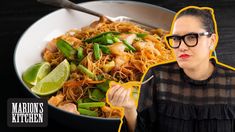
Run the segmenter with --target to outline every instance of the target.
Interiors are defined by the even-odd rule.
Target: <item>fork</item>
[[[74,3],[68,0],[36,0],[39,2],[44,4],[51,5],[64,8],[76,10],[93,15],[99,17],[104,17],[113,22],[122,22],[124,21],[131,22],[140,26],[146,30],[156,29],[158,27],[156,27],[152,25],[150,25],[146,23],[135,20],[132,18],[125,16],[119,16],[115,17],[105,16],[105,15],[89,9],[85,8]]]

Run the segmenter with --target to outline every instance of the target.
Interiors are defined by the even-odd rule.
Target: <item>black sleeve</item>
[[[148,70],[148,71],[145,75],[143,81],[143,82],[148,79],[153,75],[154,77],[149,81],[141,86],[140,90],[140,94],[139,96],[137,112],[138,112],[136,128],[135,129],[136,132],[141,132],[152,131],[154,126],[153,123],[154,125],[156,114],[154,108],[153,98],[155,89],[155,76],[153,71],[154,69],[154,67],[153,67]]]

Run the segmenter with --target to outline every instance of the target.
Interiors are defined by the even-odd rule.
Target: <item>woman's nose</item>
[[[189,47],[187,46],[183,40],[181,40],[181,43],[179,47],[179,50],[183,51],[188,50]]]

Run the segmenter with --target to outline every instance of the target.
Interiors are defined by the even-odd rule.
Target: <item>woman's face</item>
[[[202,64],[204,64],[209,61],[210,47],[214,43],[215,39],[213,34],[211,37],[205,36],[199,36],[197,45],[194,47],[188,47],[182,39],[181,42],[181,46],[180,44],[179,48],[175,49],[174,50],[176,57],[176,59],[180,67],[184,69],[194,69],[201,65]],[[203,26],[199,17],[191,16],[182,16],[175,21],[173,30],[172,34],[181,36],[185,35],[189,33],[202,33],[207,31],[204,28],[203,30]]]

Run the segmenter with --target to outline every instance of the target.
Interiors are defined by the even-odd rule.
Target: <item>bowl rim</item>
[[[23,84],[25,90],[26,88],[28,92],[29,92],[32,97],[32,95],[35,97],[41,99],[38,95],[34,94],[23,81],[22,79],[22,75],[19,75],[17,71],[16,60],[16,53],[19,48],[19,45],[22,39],[26,34],[29,30],[30,29],[33,27],[40,21],[47,18],[48,17],[52,14],[58,12],[62,10],[67,10],[64,8],[59,8],[41,17],[34,22],[27,28],[25,30],[21,36],[19,38],[17,42],[14,51],[14,53],[13,58],[14,56],[13,62],[14,66],[14,70],[17,75],[18,80],[20,80],[21,84]],[[117,0],[113,0],[109,1],[92,1],[77,3],[76,4],[80,5],[92,3],[121,3],[128,4],[143,5],[147,7],[151,7],[158,8],[165,11],[170,13],[175,14],[175,12],[166,8],[156,5],[148,3],[137,1],[131,1]],[[69,112],[58,108],[52,105],[48,104],[49,107],[55,108],[55,109],[60,111],[61,112],[65,112],[66,114],[70,114],[76,116],[84,118],[92,119],[106,121],[118,121],[122,118],[109,118],[95,117],[83,115],[78,115],[74,113]]]

